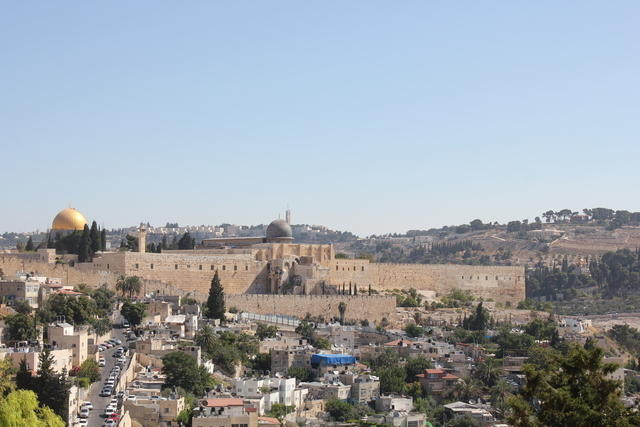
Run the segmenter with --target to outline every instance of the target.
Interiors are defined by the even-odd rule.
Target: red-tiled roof
[[[443,374],[446,372],[441,369],[427,369],[424,371],[428,374]]]
[[[206,407],[218,407],[239,406],[243,406],[243,399],[239,398],[213,398],[209,399],[206,399]]]

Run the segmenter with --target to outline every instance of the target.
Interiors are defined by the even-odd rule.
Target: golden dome
[[[52,230],[83,230],[85,225],[87,225],[87,221],[83,215],[77,210],[73,208],[66,208],[59,212],[54,219],[52,225]]]

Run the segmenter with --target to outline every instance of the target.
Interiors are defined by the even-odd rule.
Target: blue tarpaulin
[[[311,362],[312,366],[325,365],[342,365],[355,364],[357,359],[354,356],[342,354],[313,354],[311,357]]]

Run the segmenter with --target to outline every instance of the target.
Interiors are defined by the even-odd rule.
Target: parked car
[[[82,419],[82,418],[78,420],[78,426],[83,427],[88,427],[88,420],[86,419]]]
[[[105,367],[106,365],[106,361],[104,357],[101,357],[99,360],[99,366],[101,367]]]
[[[87,401],[85,401],[81,406],[82,408],[86,408],[90,410],[93,410],[93,406],[91,402]]]
[[[105,386],[101,391],[100,396],[105,397],[109,396],[112,394],[113,388],[110,386]]]
[[[89,409],[85,408],[84,408],[80,410],[79,415],[80,418],[88,418],[89,416]]]

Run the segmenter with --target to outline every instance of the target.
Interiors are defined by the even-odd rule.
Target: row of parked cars
[[[122,341],[117,339],[111,339],[98,346],[98,352],[102,352],[106,350],[117,346],[122,344]]]
[[[80,411],[78,415],[79,415],[78,425],[83,427],[88,426],[88,422],[87,418],[88,418],[91,410],[93,410],[93,406],[91,402],[85,401],[81,406]]]

